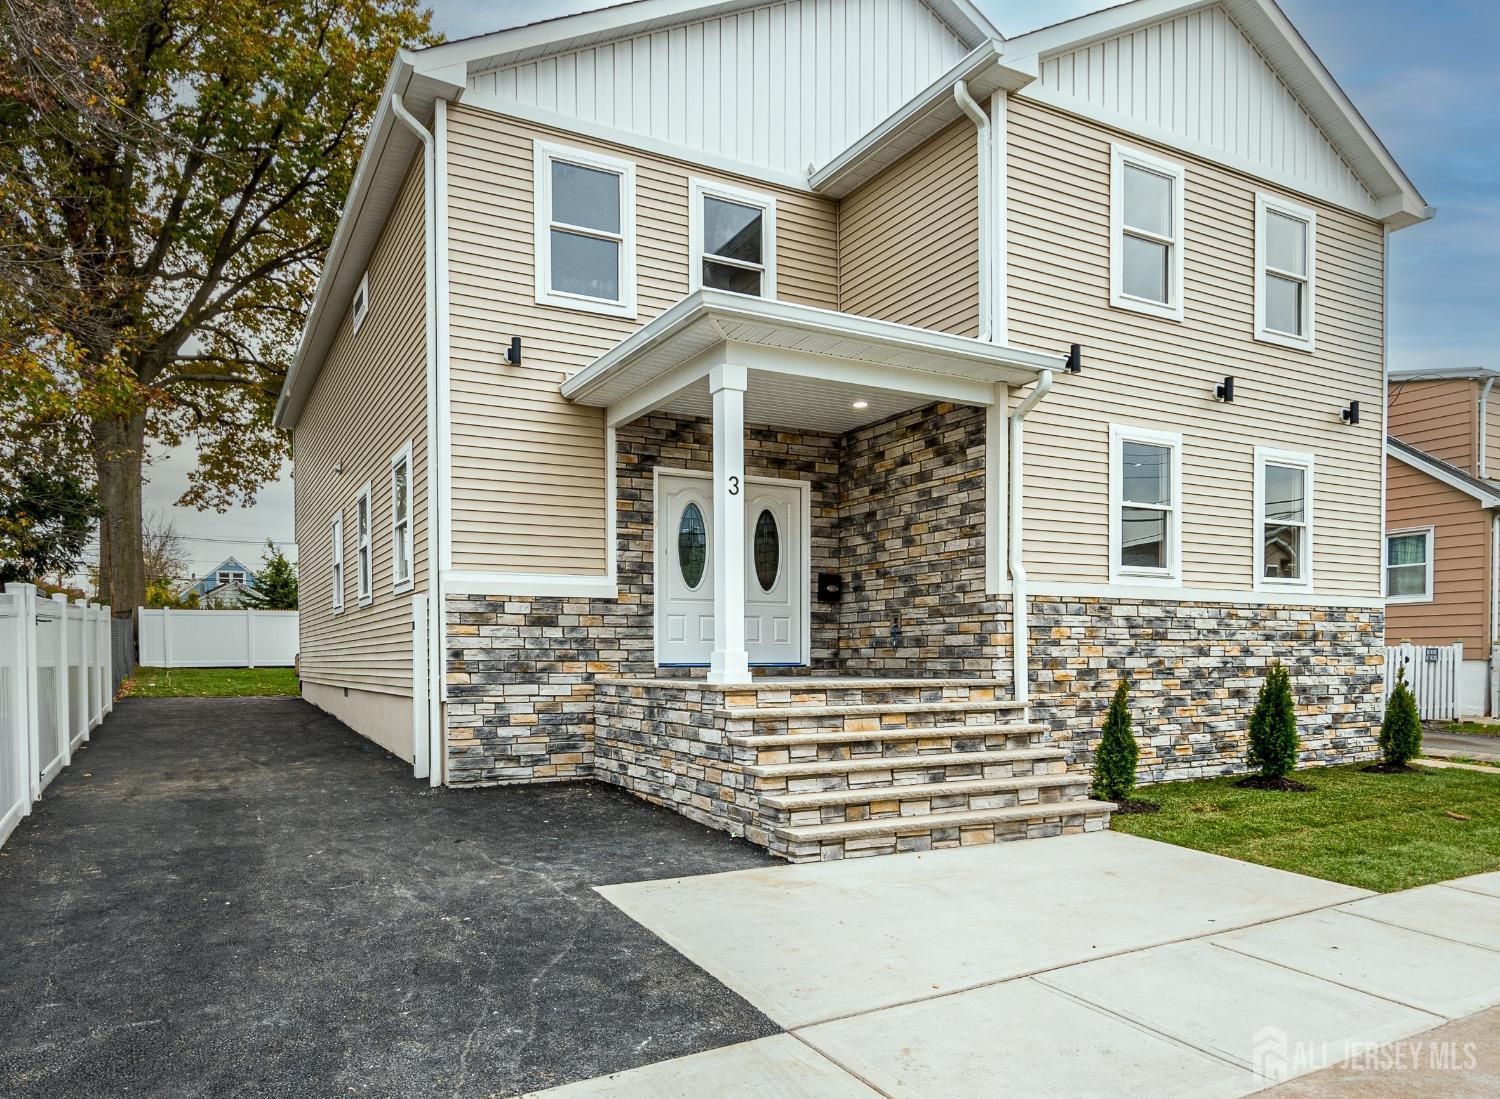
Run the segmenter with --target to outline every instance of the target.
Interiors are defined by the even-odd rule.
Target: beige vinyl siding
[[[1479,383],[1471,379],[1447,379],[1427,381],[1393,382],[1390,388],[1389,432],[1432,456],[1449,463],[1473,475],[1477,474],[1477,439],[1479,428],[1477,417]]]
[[[641,152],[551,130],[459,104],[448,115],[453,524],[453,564],[457,570],[598,575],[606,571],[605,438],[601,411],[570,404],[558,394],[558,384],[689,293],[688,177],[724,180],[777,198],[777,295],[783,300],[829,308],[838,308],[835,206],[827,200],[713,172]],[[602,152],[635,163],[638,319],[634,320],[536,304],[535,296],[532,164],[535,138]],[[503,353],[512,335],[523,340],[523,365],[506,366]]]
[[[301,676],[307,682],[410,696],[411,688],[412,593],[425,591],[427,562],[425,393],[426,379],[423,175],[420,158],[409,172],[368,267],[369,307],[358,334],[346,315],[294,432],[296,527],[299,551]],[[413,445],[412,500],[414,589],[394,594],[392,575],[393,524],[389,458],[410,439]],[[372,604],[361,607],[358,602],[356,497],[367,481],[371,488]],[[331,520],[340,509],[344,515],[344,611],[332,613]]]
[[[1109,307],[1110,142],[1117,140],[1150,150],[1149,144],[1015,96],[1009,114],[1009,340],[1019,347],[1061,353],[1074,341],[1084,346],[1084,373],[1062,377],[1026,422],[1026,560],[1038,592],[1050,581],[1104,584],[1109,581],[1108,528],[1109,425],[1115,422],[1183,434],[1183,582],[1187,587],[1247,590],[1252,586],[1254,448],[1259,445],[1316,454],[1314,589],[1324,595],[1379,597],[1381,588],[1382,228],[1376,223],[1317,204],[1316,351],[1308,354],[1254,341],[1255,181],[1162,147],[1156,155],[1186,164],[1185,321],[1176,323]],[[1228,374],[1236,377],[1237,400],[1227,406],[1213,400],[1214,385]],[[1351,399],[1362,402],[1362,425],[1344,427],[1338,413]]]
[[[978,335],[978,292],[977,155],[974,125],[965,121],[955,124],[845,199],[839,210],[840,307],[845,312],[969,336]]]
[[[1433,602],[1387,604],[1386,638],[1389,645],[1404,642],[1426,645],[1444,645],[1461,640],[1467,659],[1487,659],[1489,654],[1488,618],[1491,514],[1470,496],[1394,458],[1388,460],[1388,531],[1433,526]]]

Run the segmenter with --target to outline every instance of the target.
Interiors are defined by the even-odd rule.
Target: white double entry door
[[[745,509],[745,643],[751,665],[799,665],[807,662],[810,573],[809,539],[810,489],[805,481],[747,478],[742,498]],[[656,475],[656,647],[658,664],[685,666],[709,665],[714,643],[714,526],[713,485],[710,476],[658,469]]]

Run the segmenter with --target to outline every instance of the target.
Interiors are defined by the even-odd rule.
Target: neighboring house
[[[393,68],[276,415],[294,433],[304,695],[439,781],[458,786],[587,778],[613,783],[803,860],[1101,828],[1111,807],[1085,798],[1102,712],[1120,676],[1131,676],[1146,779],[1243,770],[1246,717],[1270,659],[1293,665],[1307,763],[1367,757],[1381,706],[1384,308],[1387,236],[1432,212],[1300,36],[1270,0],[1178,5],[1139,0],[1005,42],[967,0],[866,0],[690,4],[648,0],[402,54]]]
[[[239,607],[243,590],[255,588],[256,582],[254,573],[232,556],[181,592],[181,598],[185,599],[195,592],[200,596],[200,606]]]
[[[1390,377],[1387,497],[1387,642],[1437,646],[1461,643],[1463,650],[1459,705],[1465,715],[1493,715],[1500,711],[1494,640],[1500,632],[1500,412],[1500,393],[1493,392],[1500,370],[1489,368],[1451,368],[1435,370],[1392,370]]]

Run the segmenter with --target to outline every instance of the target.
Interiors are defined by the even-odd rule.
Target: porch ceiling
[[[747,368],[746,421],[841,432],[939,399],[980,405],[993,403],[995,384],[1030,384],[1043,369],[1061,370],[1066,356],[1025,351],[983,341],[816,308],[703,289],[687,297],[561,385],[562,395],[577,403],[609,409],[608,421],[616,425],[658,408],[696,416],[709,414],[708,372],[725,362]]]

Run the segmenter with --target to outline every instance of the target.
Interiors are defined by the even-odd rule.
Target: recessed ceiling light
[[[851,407],[856,410],[862,410],[869,407],[869,401],[861,399],[853,401]]]

